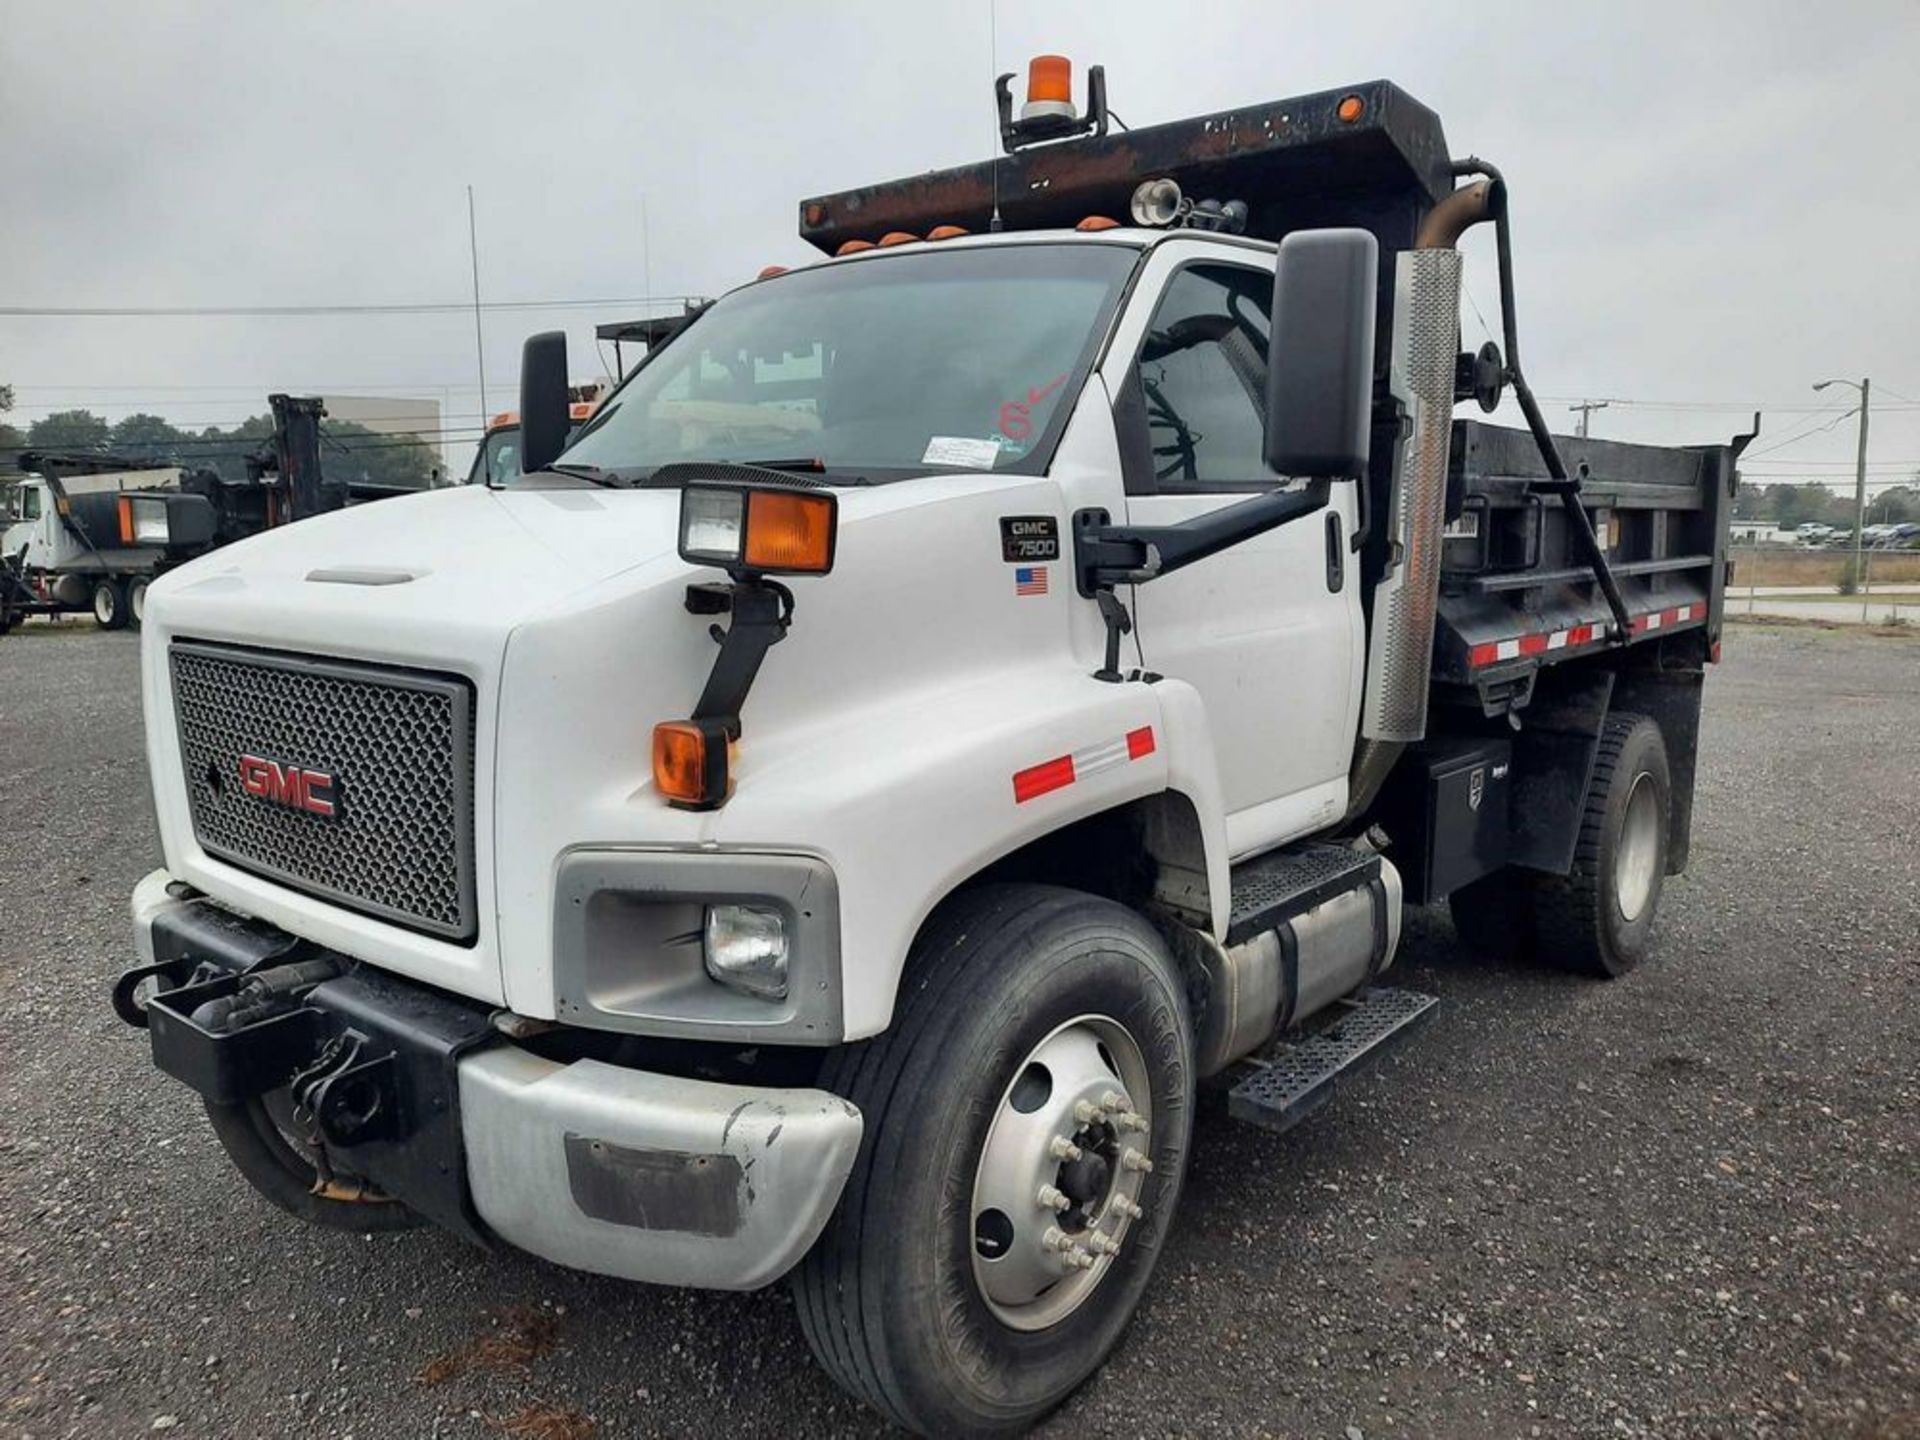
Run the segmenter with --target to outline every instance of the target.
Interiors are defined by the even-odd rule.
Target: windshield
[[[695,460],[776,463],[871,482],[942,469],[973,469],[1032,474],[1043,469],[1137,253],[1134,247],[1085,243],[993,246],[943,252],[927,250],[804,271],[744,288],[720,300],[612,395],[562,458],[561,465],[589,465],[633,479],[665,464]]]

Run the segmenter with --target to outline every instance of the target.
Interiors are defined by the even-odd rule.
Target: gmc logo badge
[[[336,781],[331,774],[280,763],[252,755],[242,755],[238,762],[241,785],[247,794],[281,805],[323,817],[331,817],[337,812],[333,789]]]

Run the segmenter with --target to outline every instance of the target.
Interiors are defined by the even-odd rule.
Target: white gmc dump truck
[[[239,1172],[301,1220],[360,1231],[427,1223],[572,1267],[661,1284],[747,1289],[789,1279],[807,1339],[838,1383],[900,1424],[933,1435],[1016,1432],[1071,1393],[1117,1342],[1175,1230],[1201,1086],[1241,1120],[1284,1129],[1435,1002],[1384,984],[1407,906],[1447,900],[1472,945],[1611,977],[1646,954],[1664,879],[1686,863],[1702,678],[1717,652],[1736,442],[1668,450],[1550,436],[1518,364],[1506,193],[1490,164],[1450,158],[1436,115],[1384,81],[1115,134],[1097,70],[1082,108],[1047,61],[1018,113],[1000,81],[1004,154],[985,164],[804,200],[799,225],[823,258],[728,293],[648,355],[570,441],[563,338],[527,342],[520,404],[525,475],[333,513],[226,548],[153,584],[143,640],[144,713],[164,861],[132,898],[139,958],[113,996],[162,1069],[195,1089]],[[1460,353],[1461,232],[1496,226],[1505,345]],[[1525,431],[1453,418],[1515,395]]]

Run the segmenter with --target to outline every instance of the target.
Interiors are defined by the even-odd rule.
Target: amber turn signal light
[[[656,787],[666,799],[680,808],[707,809],[721,804],[728,792],[728,736],[724,722],[713,720],[664,721],[656,725],[653,734],[652,770]]]
[[[834,548],[835,506],[831,496],[758,490],[748,493],[744,564],[750,569],[761,572],[821,574],[831,569]]]

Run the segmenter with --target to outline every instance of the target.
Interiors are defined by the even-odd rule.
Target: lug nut
[[[1129,1110],[1125,1110],[1115,1115],[1115,1121],[1121,1128],[1135,1132],[1144,1132],[1148,1127],[1148,1123],[1145,1118],[1136,1112]]]
[[[1113,1207],[1116,1211],[1130,1219],[1137,1221],[1144,1217],[1144,1208],[1128,1197],[1120,1194],[1113,1199]]]
[[[1105,1112],[1088,1101],[1080,1100],[1075,1103],[1072,1114],[1077,1121],[1084,1125],[1103,1123],[1106,1118]]]
[[[1043,1184],[1038,1191],[1037,1199],[1040,1206],[1057,1212],[1069,1209],[1072,1203],[1068,1196],[1058,1188],[1050,1184]]]
[[[1087,1247],[1096,1254],[1110,1255],[1118,1253],[1121,1247],[1118,1242],[1107,1236],[1104,1232],[1093,1230],[1088,1232],[1085,1238]]]
[[[1075,1246],[1071,1238],[1057,1227],[1049,1226],[1043,1234],[1042,1243],[1046,1249],[1064,1252],[1069,1251]]]
[[[1049,1151],[1053,1158],[1065,1161],[1078,1161],[1082,1156],[1083,1150],[1066,1137],[1056,1135],[1050,1140]]]
[[[1122,1163],[1125,1169],[1145,1173],[1152,1173],[1154,1167],[1151,1159],[1134,1148],[1128,1148],[1122,1153]]]
[[[1076,1247],[1067,1251],[1062,1255],[1062,1259],[1070,1269],[1083,1270],[1091,1268],[1094,1263],[1094,1258],[1085,1250]]]
[[[1130,1108],[1125,1096],[1115,1091],[1110,1090],[1103,1093],[1099,1102],[1102,1107],[1110,1111],[1118,1112]]]

